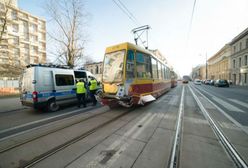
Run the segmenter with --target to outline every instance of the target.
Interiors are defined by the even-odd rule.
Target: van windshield
[[[121,82],[123,77],[123,63],[125,52],[125,50],[121,50],[123,51],[118,51],[111,53],[109,53],[105,55],[103,71],[103,82],[111,82],[109,83],[117,82]]]

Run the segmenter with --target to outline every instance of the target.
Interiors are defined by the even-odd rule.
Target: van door
[[[61,103],[66,102],[64,103],[71,101],[76,100],[76,96],[75,89],[76,88],[75,83],[73,71],[64,70],[61,70],[57,71],[53,71],[54,88],[53,92],[57,103]]]

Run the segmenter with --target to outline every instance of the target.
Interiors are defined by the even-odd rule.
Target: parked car
[[[209,85],[210,85],[210,81],[212,80],[205,80],[204,84]]]
[[[201,85],[201,80],[197,79],[195,79],[194,82],[194,84],[199,85]]]
[[[215,86],[218,87],[229,87],[229,84],[227,80],[219,79],[217,81],[216,79]]]
[[[210,80],[210,85],[214,85],[215,83],[215,81],[214,80]]]
[[[232,85],[232,80],[228,80],[229,85]]]

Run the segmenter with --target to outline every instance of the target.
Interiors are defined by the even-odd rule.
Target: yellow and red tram
[[[172,84],[171,79],[171,74],[170,70],[167,65],[160,60],[151,52],[136,45],[127,42],[112,46],[106,48],[103,64],[102,84],[103,88],[103,93],[101,97],[101,100],[103,104],[111,106],[117,104],[127,107],[137,104],[143,104],[153,100],[170,89]]]

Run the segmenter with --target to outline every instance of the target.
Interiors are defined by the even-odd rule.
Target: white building
[[[230,44],[232,48],[231,49],[231,78],[234,84],[246,86],[248,86],[248,28],[246,28],[246,29],[233,39]]]
[[[8,77],[13,75],[7,73],[11,71],[10,69],[21,69],[29,64],[38,63],[46,63],[46,21],[38,17],[34,16],[29,13],[19,9],[17,4],[17,0],[0,0],[0,32],[2,29],[6,19],[6,24],[4,32],[0,42],[0,65],[1,77]]]

